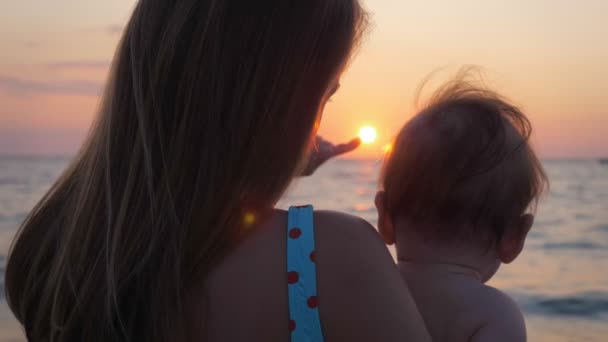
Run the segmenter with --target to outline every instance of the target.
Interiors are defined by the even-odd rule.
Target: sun
[[[370,126],[364,126],[360,128],[359,133],[359,137],[363,143],[367,144],[371,144],[372,143],[376,140],[377,134],[376,129]]]

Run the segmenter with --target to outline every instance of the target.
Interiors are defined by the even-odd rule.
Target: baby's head
[[[462,76],[443,85],[432,97],[428,105],[403,127],[393,144],[393,148],[386,158],[381,179],[381,190],[375,200],[379,211],[379,228],[387,244],[397,243],[398,254],[411,252],[402,249],[417,249],[405,240],[423,241],[431,246],[424,254],[435,253],[457,246],[504,263],[512,262],[521,252],[527,234],[533,223],[533,216],[529,211],[535,204],[548,183],[544,170],[528,142],[531,132],[531,124],[520,110],[496,93],[473,84]],[[423,258],[444,261],[441,256],[427,255]]]

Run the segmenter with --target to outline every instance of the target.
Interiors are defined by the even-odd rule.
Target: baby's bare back
[[[513,300],[505,294],[494,288],[485,285],[473,275],[459,272],[444,272],[436,268],[425,270],[423,266],[400,265],[402,275],[408,285],[432,337],[434,341],[443,342],[464,342],[468,341],[479,342],[486,341],[503,342],[521,342],[526,340],[525,324],[521,312]]]

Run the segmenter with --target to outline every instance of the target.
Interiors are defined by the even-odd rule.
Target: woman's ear
[[[524,247],[526,238],[534,222],[534,215],[530,214],[524,214],[519,219],[515,227],[512,227],[503,237],[498,246],[498,256],[503,263],[508,264],[515,260],[521,253]]]
[[[396,240],[394,226],[391,218],[386,209],[385,202],[385,191],[379,191],[376,195],[375,200],[375,204],[377,209],[378,215],[378,226],[379,232],[386,244],[390,245],[394,244]]]

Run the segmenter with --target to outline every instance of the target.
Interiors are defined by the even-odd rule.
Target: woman
[[[310,332],[321,328],[326,341],[419,341],[428,339],[420,317],[379,237],[367,222],[338,213],[320,212],[314,213],[318,297],[307,303],[319,309],[320,324],[301,322],[296,329],[290,313],[286,253],[288,214],[272,209],[295,175],[301,173],[326,101],[338,87],[338,79],[360,37],[366,17],[356,0],[273,0],[249,1],[184,0],[140,0],[121,40],[98,120],[77,158],[27,218],[12,249],[6,272],[7,299],[31,341],[252,341],[287,341],[294,330]]]

